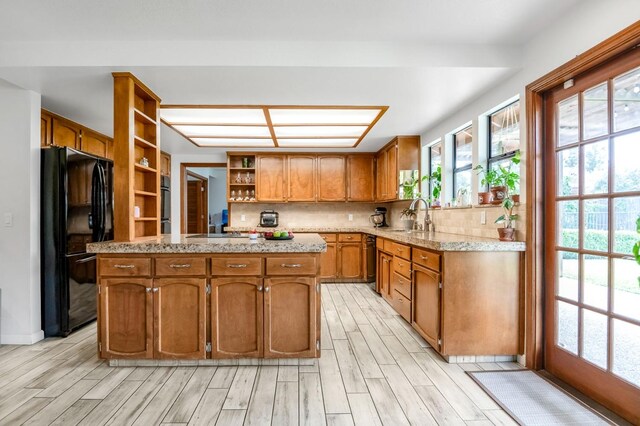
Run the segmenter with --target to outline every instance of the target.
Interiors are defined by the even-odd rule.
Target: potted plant
[[[501,204],[504,199],[514,193],[518,184],[520,178],[519,173],[511,170],[512,166],[520,163],[520,151],[518,150],[512,158],[508,166],[498,165],[497,169],[487,170],[481,165],[476,166],[473,170],[478,170],[478,174],[485,174],[481,181],[481,185],[488,185],[490,192],[490,199],[487,201],[488,195],[486,192],[478,192],[479,204],[488,204],[489,202],[493,204]],[[519,202],[519,194],[518,199]]]
[[[495,223],[504,223],[504,227],[498,228],[499,238],[502,241],[514,241],[515,237],[515,230],[512,223],[520,217],[516,214],[513,214],[514,203],[511,197],[507,195],[502,201],[501,203],[503,210],[503,214],[496,219]]]
[[[473,169],[478,171],[478,175],[484,175],[481,179],[481,184],[485,187],[490,188],[490,191],[486,191],[478,192],[478,203],[481,205],[490,204],[493,199],[493,193],[498,191],[500,182],[498,179],[498,170],[493,169],[485,170],[482,165],[478,165]]]
[[[417,215],[416,210],[410,208],[406,208],[401,211],[400,219],[403,225],[403,228],[405,231],[409,231],[413,230],[414,225]]]
[[[422,181],[427,180],[432,183],[432,193],[430,199],[431,207],[436,208],[440,207],[440,196],[441,192],[442,172],[441,167],[442,166],[438,165],[431,175],[422,177]]]
[[[409,178],[405,178],[401,184],[402,190],[402,199],[414,199],[417,195],[416,187],[421,180],[418,177],[418,171],[416,170],[410,173]],[[423,177],[422,181],[423,180],[427,177]]]

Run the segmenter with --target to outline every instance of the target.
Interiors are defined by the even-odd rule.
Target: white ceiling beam
[[[125,67],[138,66],[249,66],[334,67],[448,67],[519,68],[522,60],[521,49],[511,46],[487,45],[434,45],[380,42],[281,42],[275,41],[241,42],[236,41],[222,42],[197,41],[193,42],[174,41],[130,42],[4,42],[0,43],[0,67],[38,66],[119,66]]]

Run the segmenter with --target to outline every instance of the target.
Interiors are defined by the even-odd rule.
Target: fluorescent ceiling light
[[[274,147],[274,143],[271,139],[229,138],[203,138],[193,137],[195,138],[190,138],[196,145],[204,147]]]
[[[274,126],[275,133],[278,138],[289,137],[354,137],[359,138],[369,126],[284,126],[282,127]]]
[[[268,127],[264,126],[219,126],[197,125],[176,125],[172,126],[181,133],[189,137],[194,136],[225,137],[235,136],[244,137],[261,137],[272,138]]]
[[[278,139],[278,143],[280,147],[314,147],[329,148],[333,147],[338,148],[344,148],[353,147],[359,139],[357,138],[345,138],[341,139]]]
[[[317,109],[302,108],[298,109],[291,109],[269,108],[269,112],[273,125],[286,124],[362,124],[367,126],[375,120],[382,110],[382,108],[372,109],[331,109],[327,108]]]
[[[161,118],[166,122],[172,124],[258,124],[267,125],[266,119],[262,108],[250,108],[252,109],[240,108],[162,108],[160,112]]]

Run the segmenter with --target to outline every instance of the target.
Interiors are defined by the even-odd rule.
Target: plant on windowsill
[[[511,170],[512,166],[520,163],[521,159],[519,149],[511,159],[511,161],[507,167],[499,165],[497,169],[491,169],[485,170],[482,165],[478,165],[473,169],[478,171],[478,175],[485,174],[481,181],[481,185],[489,187],[489,192],[478,192],[478,200],[479,204],[500,204],[507,196],[511,196],[513,201],[519,202],[519,194],[514,194],[518,185],[520,177],[518,173]]]
[[[439,208],[440,206],[441,183],[442,179],[442,172],[441,167],[442,166],[438,165],[435,171],[433,171],[431,175],[422,177],[422,181],[427,180],[432,183],[432,192],[431,197],[428,197],[432,208]]]
[[[406,208],[401,211],[400,216],[404,231],[409,231],[413,230],[414,225],[417,214],[416,209]]]
[[[504,227],[498,228],[499,238],[502,241],[514,241],[515,237],[514,221],[515,221],[520,217],[516,214],[513,214],[513,209],[515,204],[511,196],[507,195],[502,201],[501,205],[503,209],[503,214],[496,219],[495,223],[504,223]]]
[[[478,165],[472,170],[477,170],[479,176],[484,175],[481,179],[481,183],[485,188],[489,188],[496,187],[496,189],[499,184],[498,178],[498,171],[490,169],[486,171],[482,165]],[[490,204],[492,200],[492,191],[483,191],[478,193],[478,204],[482,205],[486,204]]]

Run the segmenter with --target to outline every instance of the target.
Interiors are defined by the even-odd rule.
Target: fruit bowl
[[[292,235],[290,236],[286,236],[278,237],[270,236],[272,237],[264,236],[265,240],[291,240],[295,237]]]

